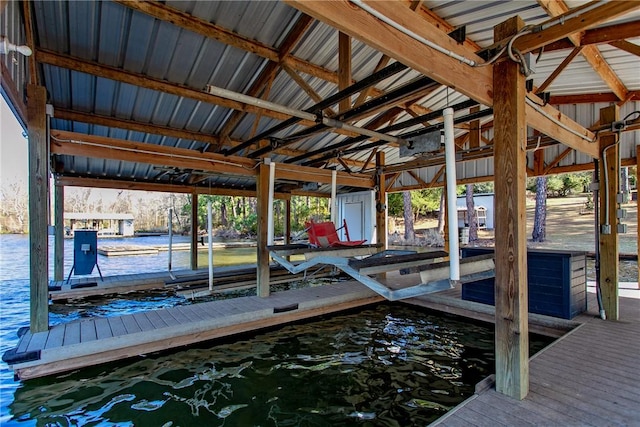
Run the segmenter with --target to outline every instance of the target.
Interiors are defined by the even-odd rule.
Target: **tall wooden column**
[[[49,216],[48,209],[49,204],[48,187],[49,180],[47,150],[49,142],[47,138],[46,97],[46,91],[44,87],[33,85],[27,85],[27,114],[29,141],[28,145],[29,153],[29,226],[30,256],[30,328],[32,333],[48,331],[48,220]]]
[[[387,250],[387,219],[386,196],[386,181],[382,170],[385,164],[385,152],[376,152],[377,185],[378,187],[376,194],[376,243],[382,245],[381,250]]]
[[[198,270],[198,194],[194,192],[191,196],[191,237],[190,260],[190,266],[191,270]]]
[[[259,167],[259,172],[256,184],[257,210],[257,291],[257,295],[261,297],[268,297],[270,293],[269,283],[270,279],[269,262],[269,256],[267,248],[268,234],[268,226],[267,222],[268,214],[269,188],[269,165],[261,163]]]
[[[495,293],[496,391],[520,400],[529,393],[529,361],[527,277],[526,218],[525,197],[526,169],[525,77],[520,73],[518,64],[508,59],[494,64],[493,71],[494,103],[495,199],[496,224],[495,229]],[[494,27],[494,40],[499,41],[515,34],[525,23],[518,17],[514,17]]]
[[[612,320],[619,320],[618,293],[619,243],[619,237],[617,226],[619,222],[616,214],[619,207],[617,196],[620,182],[619,175],[620,171],[618,167],[619,146],[616,142],[618,135],[608,135],[600,138],[599,147],[601,155],[600,168],[600,224],[601,228],[600,241],[600,284],[603,306],[607,319]],[[619,107],[614,105],[600,110],[600,125],[606,125],[619,120]],[[604,224],[608,223],[609,232],[603,229]]]
[[[64,280],[64,211],[64,186],[56,182],[54,189],[55,190],[54,215],[54,266],[54,280],[59,281]]]

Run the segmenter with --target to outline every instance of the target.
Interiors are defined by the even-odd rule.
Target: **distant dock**
[[[124,244],[120,245],[99,245],[97,251],[99,255],[108,256],[122,256],[145,255],[156,255],[161,252],[166,252],[170,249],[168,244],[158,245],[145,245]],[[213,248],[229,248],[256,247],[256,242],[213,242]],[[172,251],[191,251],[191,243],[173,243],[171,246]],[[208,245],[198,244],[198,251],[204,251],[208,250]]]

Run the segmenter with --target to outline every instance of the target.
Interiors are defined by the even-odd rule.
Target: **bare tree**
[[[467,217],[469,229],[469,242],[478,241],[478,224],[477,217],[475,209],[473,184],[466,184],[466,207]]]
[[[415,235],[414,222],[413,211],[411,203],[411,193],[408,191],[403,191],[403,202],[404,210],[403,208],[404,224],[404,237],[406,241],[415,240]]]
[[[1,188],[0,197],[1,229],[17,233],[23,233],[27,231],[28,211],[28,198],[26,189],[26,185],[22,182],[13,182]]]
[[[440,202],[440,206],[438,214],[438,223],[437,227],[440,234],[444,233],[445,222],[444,220],[446,212],[445,199],[445,192],[443,187],[441,190]]]
[[[534,222],[532,234],[532,240],[535,242],[544,242],[546,238],[546,210],[547,188],[546,176],[541,176],[536,179],[536,198]]]

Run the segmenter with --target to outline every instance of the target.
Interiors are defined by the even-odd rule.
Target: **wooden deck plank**
[[[154,325],[152,323],[149,319],[147,315],[148,315],[148,312],[141,312],[139,313],[134,313],[133,316],[136,322],[142,331],[150,331],[155,329]]]
[[[63,346],[77,344],[81,342],[80,327],[80,323],[77,321],[66,324],[65,332],[63,340]]]
[[[30,341],[33,335],[30,331],[27,331],[20,339],[17,348],[16,353],[21,353],[26,352],[27,349]]]
[[[31,351],[38,351],[44,349],[50,331],[44,331],[33,334],[31,338],[27,347],[26,351],[30,352]]]
[[[80,336],[81,342],[93,341],[97,339],[97,331],[96,333],[95,323],[93,319],[87,319],[89,320],[84,320],[80,322]]]
[[[95,324],[97,339],[102,339],[109,338],[113,336],[112,331],[107,318],[95,318]]]
[[[178,324],[184,324],[189,322],[190,321],[188,317],[183,313],[183,311],[178,309],[178,307],[171,307],[166,310],[168,314],[169,315],[173,317]]]
[[[496,398],[495,394],[485,394],[478,395],[478,398],[469,403],[469,409],[482,413],[487,414],[493,419],[503,424],[524,427],[535,426],[535,423],[528,421],[526,416],[521,416],[522,408],[518,411],[509,410],[505,410],[504,402]]]
[[[160,314],[161,310],[152,310],[154,311],[149,311],[145,312],[146,318],[149,320],[152,325],[154,329],[158,329],[163,328],[169,326],[164,320]]]
[[[133,314],[129,314],[129,315],[122,316],[122,318],[121,319],[124,325],[126,332],[126,334],[131,334],[136,333],[142,331],[141,327],[138,324]]]
[[[111,317],[107,318],[109,325],[111,329],[111,332],[114,337],[118,336],[127,335],[127,330],[125,324],[122,317]]]
[[[617,411],[625,411],[627,407],[633,412],[637,413],[638,403],[640,400],[638,393],[629,393],[628,389],[617,389],[615,385],[607,384],[603,384],[597,380],[582,380],[579,375],[575,375],[576,379],[571,382],[571,376],[567,377],[559,374],[558,370],[547,370],[536,367],[536,376],[535,381],[540,381],[544,384],[549,384],[559,390],[563,389],[562,383],[567,383],[572,385],[572,389],[566,390],[567,395],[571,395],[571,390],[576,390],[574,394],[579,394],[586,398],[594,399],[600,403],[608,403],[615,406]]]
[[[491,416],[484,413],[479,411],[475,411],[471,406],[468,411],[464,411],[458,414],[457,415],[462,419],[470,425],[481,427],[492,427],[509,426],[506,424],[504,424],[497,420],[496,417]]]
[[[183,305],[185,306],[181,306],[175,307],[178,311],[188,319],[189,319],[189,322],[197,322],[206,319],[206,316],[194,310],[192,305]]]
[[[46,344],[45,345],[45,349],[50,349],[59,347],[63,345],[64,334],[65,326],[64,324],[60,325],[55,325],[50,328]]]

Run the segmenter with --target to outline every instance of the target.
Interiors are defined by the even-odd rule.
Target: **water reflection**
[[[289,326],[242,340],[166,354],[153,355],[129,363],[103,365],[56,377],[27,381],[17,391],[9,408],[14,420],[35,421],[39,425],[185,426],[189,425],[218,426],[317,426],[380,425],[389,426],[426,425],[473,393],[473,386],[493,370],[493,335],[490,329],[445,317],[428,315],[401,305],[383,305],[376,308],[306,324]]]

